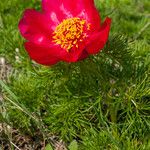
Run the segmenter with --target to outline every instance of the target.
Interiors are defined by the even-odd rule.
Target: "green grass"
[[[149,75],[150,55],[150,30],[149,25],[150,9],[150,4],[149,0],[124,0],[120,1],[116,0],[95,0],[96,5],[101,14],[103,21],[106,16],[111,17],[113,21],[109,41],[101,53],[95,56],[91,56],[84,61],[72,64],[60,63],[52,67],[45,67],[33,64],[29,59],[23,47],[23,40],[19,33],[17,25],[22,13],[25,8],[33,8],[40,9],[40,1],[10,0],[0,2],[0,56],[6,58],[13,68],[8,81],[0,80],[1,93],[3,93],[4,100],[1,102],[2,114],[0,118],[2,123],[5,123],[16,129],[19,129],[22,134],[34,137],[38,130],[44,136],[47,141],[49,134],[57,136],[68,144],[75,140],[77,141],[79,150],[99,150],[103,149],[110,150],[150,150],[150,79]],[[16,61],[16,56],[19,56],[19,61]],[[19,48],[19,52],[16,52],[15,48]]]

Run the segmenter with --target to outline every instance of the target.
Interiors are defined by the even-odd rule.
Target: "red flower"
[[[89,55],[98,53],[102,49],[106,43],[108,38],[110,28],[111,20],[110,18],[106,18],[106,19],[102,25],[99,14],[94,5],[94,0],[42,0],[42,12],[38,12],[33,9],[29,9],[25,11],[23,17],[19,23],[19,28],[21,33],[24,38],[29,41],[25,43],[25,47],[30,57],[38,63],[45,65],[51,65],[55,64],[60,61],[71,62],[75,62],[84,59]]]

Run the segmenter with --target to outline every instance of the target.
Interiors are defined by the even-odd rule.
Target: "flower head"
[[[94,5],[94,0],[54,0],[56,1],[48,0],[42,0],[42,12],[39,12],[33,9],[26,9],[22,18],[19,23],[19,28],[22,35],[27,41],[25,44],[25,48],[31,58],[38,63],[45,65],[51,65],[55,64],[60,61],[71,62],[76,62],[83,59],[87,58],[89,55],[98,53],[105,45],[107,41],[109,33],[111,22],[111,18],[107,18],[102,24],[99,14]]]

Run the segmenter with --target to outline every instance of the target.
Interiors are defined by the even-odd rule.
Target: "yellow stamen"
[[[75,17],[76,18],[71,18],[63,20],[56,28],[54,32],[53,33],[53,42],[55,42],[57,44],[61,45],[61,48],[63,48],[67,50],[68,53],[73,47],[79,48],[77,47],[79,47],[79,43],[81,43],[87,36],[87,35],[86,31],[89,30],[91,25],[86,23],[86,20]]]

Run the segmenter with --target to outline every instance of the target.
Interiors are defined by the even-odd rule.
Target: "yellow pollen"
[[[68,53],[73,47],[78,48],[80,43],[87,37],[87,31],[91,29],[90,28],[91,24],[88,23],[87,25],[86,20],[75,17],[76,18],[71,18],[63,20],[56,28],[54,32],[53,33],[53,42],[55,42],[57,44],[61,45],[61,48],[63,48],[67,50]]]

